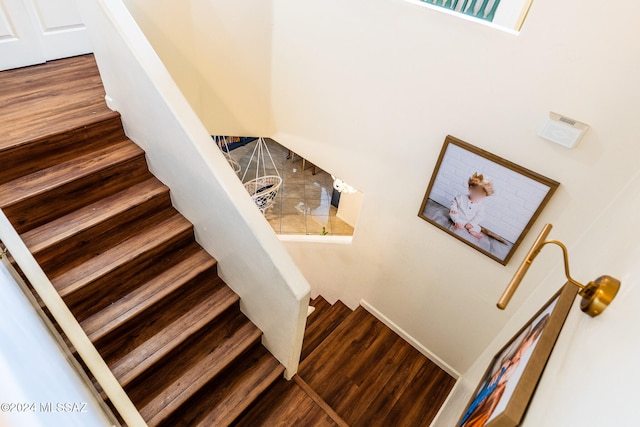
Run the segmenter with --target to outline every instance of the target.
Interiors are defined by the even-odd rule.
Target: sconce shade
[[[596,317],[598,315],[610,304],[617,294],[621,283],[619,280],[605,274],[594,281],[589,283],[585,289],[579,293],[583,298],[581,302],[581,310],[592,317]]]

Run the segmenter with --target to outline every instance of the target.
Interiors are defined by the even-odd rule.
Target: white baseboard
[[[360,305],[371,314],[395,332],[401,337],[451,376],[457,381],[461,376],[457,371],[425,347],[418,341],[365,300],[361,300]]]
[[[107,105],[107,107],[113,111],[117,111],[117,109],[114,101],[109,95],[105,95],[105,101]]]

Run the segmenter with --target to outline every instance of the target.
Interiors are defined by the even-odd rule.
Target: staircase
[[[238,296],[217,276],[217,262],[195,242],[193,226],[172,207],[169,190],[149,172],[143,151],[125,136],[119,115],[107,109],[103,101],[104,94],[92,55],[1,73],[0,117],[6,125],[0,135],[0,205],[149,426],[219,426],[231,424],[265,390],[283,375],[284,368],[261,344],[261,331],[240,312]]]
[[[362,307],[352,311],[339,301],[332,305],[320,296],[310,302],[316,310],[308,316],[299,372],[291,381],[281,380],[264,394],[236,423],[237,427],[278,426],[296,425],[347,427],[395,426],[410,427],[429,426],[452,389],[455,380]]]

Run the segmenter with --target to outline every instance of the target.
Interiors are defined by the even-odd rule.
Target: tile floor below
[[[289,150],[272,140],[266,139],[267,146],[277,169],[283,181],[274,202],[265,212],[265,216],[269,223],[277,234],[320,235],[324,234],[329,235],[352,236],[354,228],[336,216],[337,210],[331,203],[333,188],[333,180],[327,172],[317,168],[314,176],[313,171],[313,166],[307,161],[304,171],[302,159],[296,155],[288,159]],[[244,182],[256,178],[256,164],[255,157],[250,166],[249,164],[256,143],[255,141],[230,152],[232,158],[239,162],[241,167],[240,179],[249,166]],[[275,175],[274,167],[265,152],[266,174]]]

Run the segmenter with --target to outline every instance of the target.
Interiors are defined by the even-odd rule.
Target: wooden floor
[[[293,382],[281,381],[262,398],[239,422],[239,426],[429,426],[455,383],[454,379],[361,307],[352,312],[340,302],[332,306],[320,297],[311,302],[318,309],[309,317],[303,350],[303,358],[298,375]]]
[[[0,148],[13,143],[31,140],[51,134],[53,130],[62,131],[80,126],[89,121],[98,121],[110,116],[114,113],[108,109],[104,101],[104,89],[92,54],[49,62],[45,64],[0,72]],[[58,79],[61,74],[66,75],[65,79]],[[59,127],[52,130],[52,125]]]

